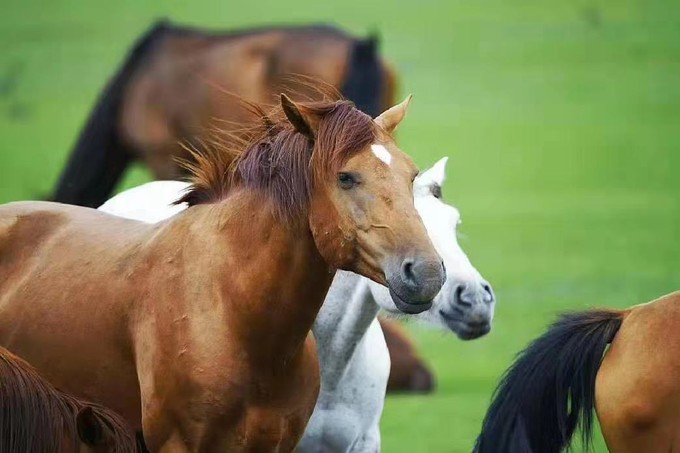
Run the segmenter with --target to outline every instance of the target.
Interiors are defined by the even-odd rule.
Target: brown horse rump
[[[495,392],[474,449],[476,453],[536,452],[557,453],[569,450],[574,436],[580,430],[583,451],[591,451],[596,414],[608,451],[614,453],[673,452],[680,442],[680,292],[674,292],[653,301],[624,309],[594,309],[564,314],[517,356],[514,362],[504,374]]]

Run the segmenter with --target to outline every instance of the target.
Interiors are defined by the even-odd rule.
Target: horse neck
[[[341,379],[348,367],[358,347],[365,335],[370,325],[376,318],[379,308],[372,297],[369,286],[369,281],[365,278],[349,272],[339,271],[336,275],[330,290],[313,326],[313,330],[317,343],[322,376],[322,384],[325,389],[333,388]]]
[[[209,206],[207,212],[200,221],[205,222],[205,228],[195,223],[191,226],[203,242],[202,252],[209,254],[201,260],[210,267],[211,276],[218,282],[230,324],[231,332],[235,333],[241,346],[248,349],[248,357],[268,367],[284,362],[301,350],[328,290],[334,274],[319,253],[306,220],[291,224],[283,222],[275,216],[273,203],[244,191],[231,196],[228,201]]]

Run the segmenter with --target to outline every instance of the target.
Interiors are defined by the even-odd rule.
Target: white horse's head
[[[495,308],[495,297],[491,286],[475,268],[459,245],[457,239],[457,227],[461,222],[460,213],[456,208],[444,202],[442,198],[442,186],[445,179],[445,169],[448,157],[444,157],[431,168],[419,175],[414,182],[414,199],[415,205],[424,223],[435,248],[443,260],[446,270],[447,280],[430,309],[415,316],[426,323],[440,326],[453,331],[463,340],[474,339],[484,335],[490,331]],[[399,313],[386,288],[371,281],[371,291],[377,303],[387,312]]]

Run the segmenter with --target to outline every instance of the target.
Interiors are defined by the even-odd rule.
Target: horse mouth
[[[466,321],[461,317],[448,313],[443,310],[439,310],[439,314],[445,322],[449,329],[456,333],[459,339],[466,341],[479,338],[489,333],[491,329],[491,325],[489,321],[471,322]]]
[[[395,291],[390,288],[389,291],[391,297],[394,302],[396,307],[402,312],[406,314],[418,314],[428,310],[432,307],[432,301],[425,302],[419,303],[412,303],[406,301],[398,295]]]

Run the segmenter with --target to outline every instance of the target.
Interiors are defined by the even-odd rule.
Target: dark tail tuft
[[[123,65],[110,81],[98,100],[96,105],[80,135],[61,176],[53,197],[54,201],[93,207],[98,207],[108,198],[133,157],[120,141],[118,134],[118,122],[120,115],[120,105],[128,82],[134,72],[151,51],[158,38],[166,32],[171,26],[167,20],[159,20],[134,45]]]
[[[354,102],[358,109],[374,117],[381,113],[381,101],[383,90],[383,70],[378,53],[379,40],[376,34],[372,34],[366,40],[355,40],[349,57],[348,70],[341,91],[344,97]]]
[[[606,347],[618,332],[626,312],[618,311],[595,310],[563,315],[540,337],[535,340],[519,354],[513,365],[506,371],[495,392],[474,449],[475,453],[557,453],[568,447],[581,418],[582,437],[586,451],[591,445],[592,424],[595,399],[595,379]]]

